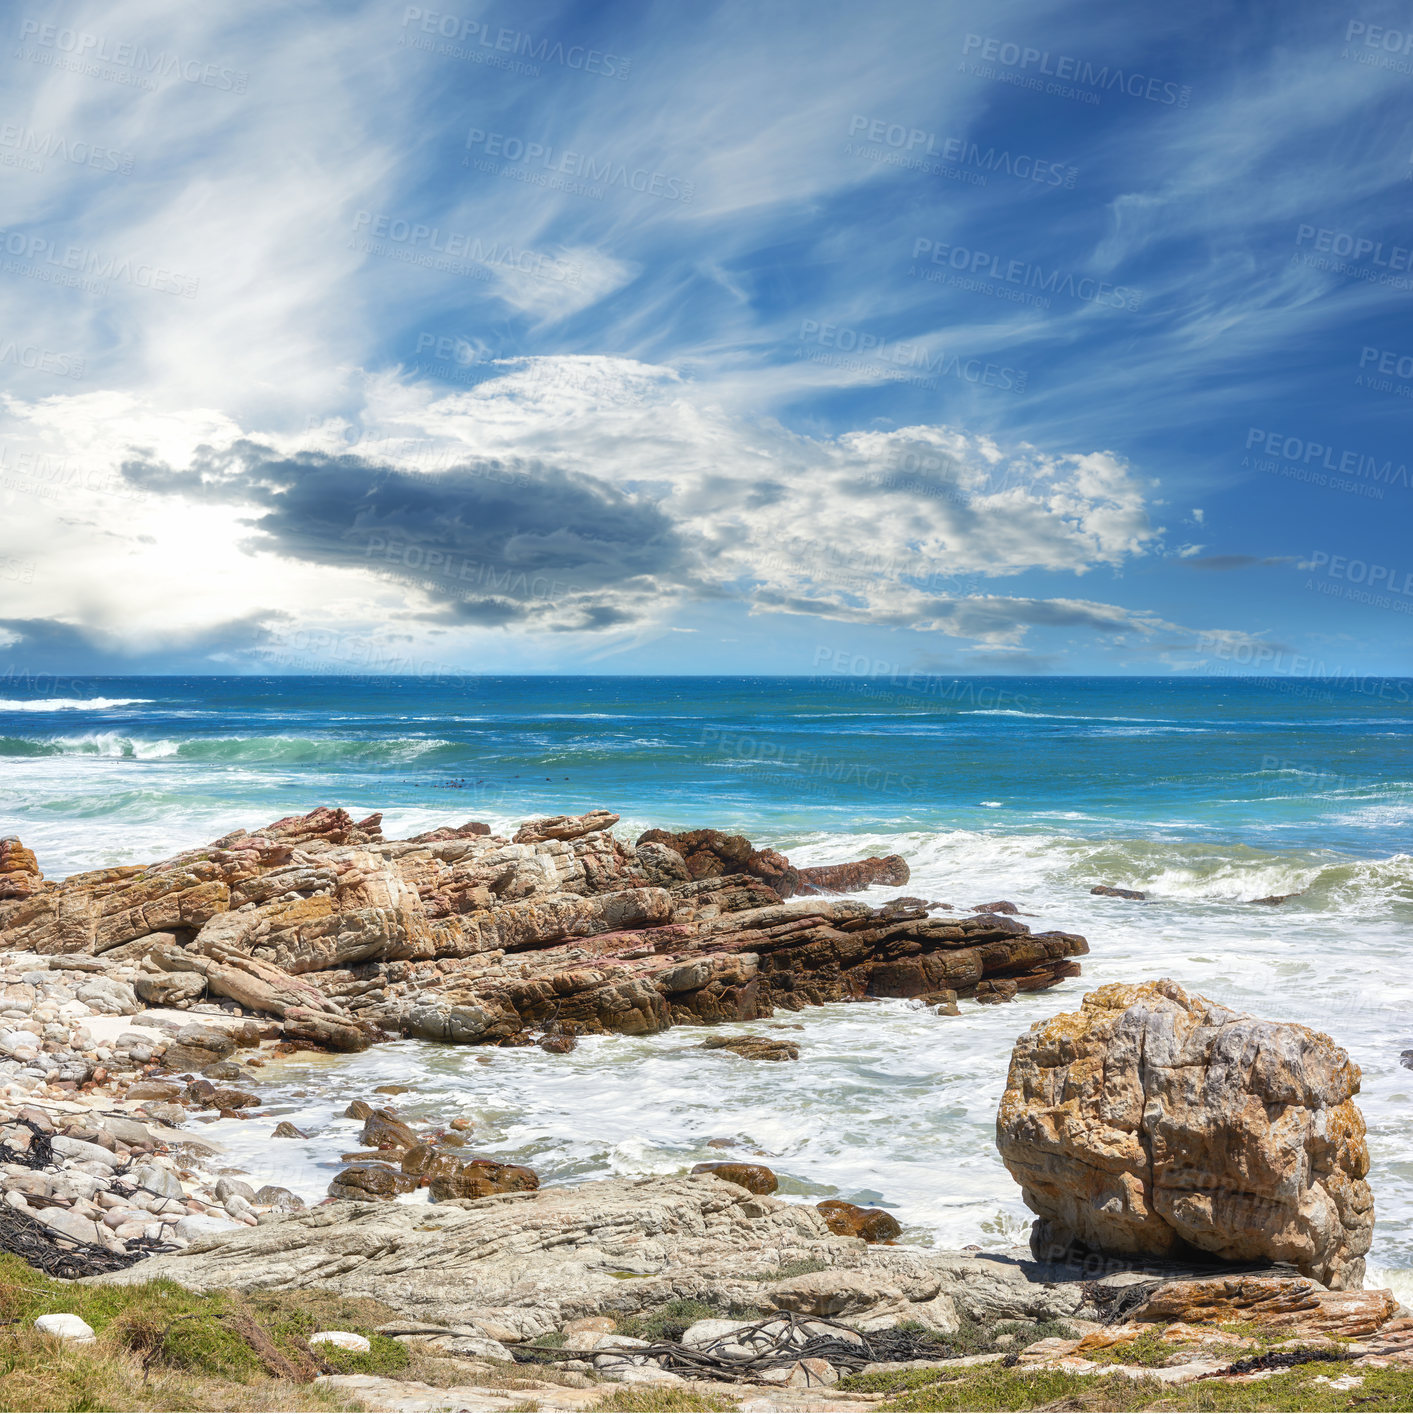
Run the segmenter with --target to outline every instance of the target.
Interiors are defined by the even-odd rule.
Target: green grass
[[[595,1411],[602,1411],[606,1414],[707,1414],[728,1414],[738,1408],[736,1403],[717,1397],[665,1386],[633,1386],[613,1391],[590,1407]]]
[[[759,1308],[734,1306],[726,1308],[691,1299],[678,1299],[656,1308],[633,1315],[615,1315],[619,1333],[651,1341],[678,1341],[689,1326],[702,1319],[732,1319],[745,1322],[764,1318],[772,1313]]]
[[[326,1373],[398,1375],[414,1360],[408,1347],[372,1329],[398,1314],[378,1302],[307,1291],[285,1294],[196,1293],[164,1279],[130,1285],[89,1285],[52,1280],[11,1254],[0,1254],[0,1328],[7,1330],[0,1356],[0,1409],[217,1408],[191,1380],[229,1386],[282,1386],[300,1395],[234,1396],[237,1407],[331,1407],[332,1396],[302,1382],[294,1383],[269,1367],[242,1332],[256,1330],[298,1371],[310,1371],[315,1360]],[[88,1346],[65,1344],[35,1332],[33,1322],[39,1315],[68,1312],[92,1326],[99,1340]],[[370,1339],[368,1354],[324,1345],[312,1355],[303,1338],[324,1327],[351,1330]],[[135,1378],[138,1391],[165,1380],[167,1406],[129,1388]]]
[[[1209,1411],[1213,1414],[1301,1414],[1305,1411],[1333,1411],[1337,1414],[1413,1410],[1413,1372],[1358,1368],[1347,1362],[1318,1362],[1274,1374],[1264,1380],[1248,1383],[1213,1378],[1179,1386],[1165,1386],[1155,1378],[1132,1379],[1111,1373],[1079,1374],[1064,1371],[1008,1368],[998,1363],[959,1369],[905,1370],[844,1379],[839,1389],[892,1395],[876,1407],[881,1411],[918,1412],[1067,1410],[1106,1411]],[[1318,1378],[1334,1379],[1349,1373],[1362,1378],[1363,1383],[1349,1390],[1337,1390]]]

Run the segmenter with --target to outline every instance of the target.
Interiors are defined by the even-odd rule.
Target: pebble
[[[316,1332],[307,1338],[307,1342],[310,1346],[317,1344],[330,1344],[340,1348],[361,1353],[370,1352],[371,1346],[367,1338],[351,1332],[332,1330]]]
[[[70,1313],[56,1313],[37,1317],[34,1327],[43,1333],[57,1336],[62,1339],[78,1343],[86,1343],[94,1341],[96,1337],[94,1330],[78,1316]]]

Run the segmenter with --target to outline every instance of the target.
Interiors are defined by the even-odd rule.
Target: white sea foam
[[[51,712],[73,710],[105,710],[117,707],[151,703],[152,699],[112,698],[97,697],[89,699],[55,698],[39,699],[0,699],[0,712]]]

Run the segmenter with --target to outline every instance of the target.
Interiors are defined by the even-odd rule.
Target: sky
[[[0,122],[0,669],[11,673],[282,672],[1401,674],[1413,666],[1413,12],[1393,4],[907,3],[408,5],[21,0],[5,14]]]

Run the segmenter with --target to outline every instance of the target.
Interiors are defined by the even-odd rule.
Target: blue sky
[[[34,3],[9,12],[0,153],[5,200],[0,431],[0,642],[11,670],[276,672],[377,665],[497,672],[810,672],[839,661],[936,672],[1404,673],[1410,666],[1413,355],[1413,17],[1394,5],[1141,8],[1123,4],[749,6]]]

